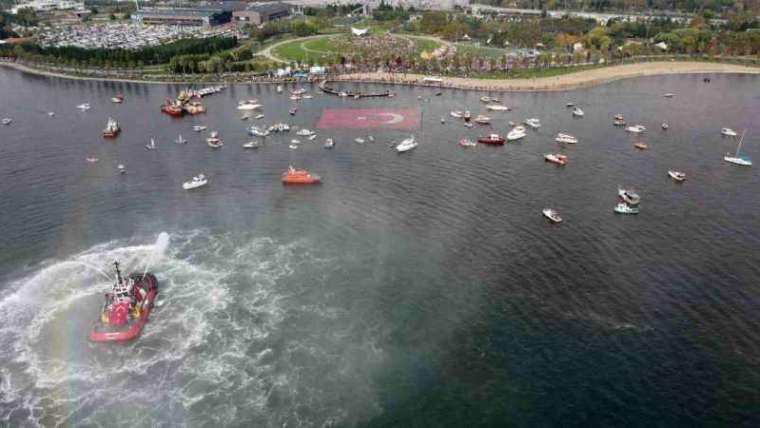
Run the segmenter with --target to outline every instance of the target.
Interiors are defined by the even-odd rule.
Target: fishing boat
[[[120,93],[110,99],[114,103],[119,103],[117,104],[123,103],[124,99],[124,95]]]
[[[89,103],[84,103],[77,106],[75,107],[78,109],[82,111],[86,111],[90,109],[91,107]]]
[[[721,134],[724,136],[730,136],[734,137],[737,136],[737,132],[730,128],[721,128]]]
[[[330,149],[334,148],[335,144],[334,140],[331,138],[327,138],[323,146],[326,149]]]
[[[212,131],[207,139],[207,145],[212,148],[219,148],[223,146],[223,141],[219,138],[218,133],[217,131]]]
[[[625,189],[619,186],[618,191],[618,195],[620,199],[628,205],[635,206],[639,204],[641,199],[639,195],[635,191],[631,189]]]
[[[176,144],[186,144],[187,142],[188,141],[184,139],[181,134],[180,134],[176,140],[175,141]]]
[[[248,131],[249,134],[254,136],[265,137],[269,135],[270,131],[267,129],[262,129],[256,126],[251,126]]]
[[[461,111],[454,111],[450,112],[451,117],[458,118],[462,118],[464,115],[465,114]]]
[[[567,164],[568,160],[567,156],[562,154],[546,154],[545,157],[545,161],[553,163],[558,165],[563,166]]]
[[[614,212],[620,214],[638,214],[639,212],[639,208],[635,207],[631,207],[625,203],[621,202],[614,207]]]
[[[578,107],[575,107],[572,112],[572,115],[575,117],[583,117],[585,114],[583,110]]]
[[[539,119],[535,118],[529,118],[524,121],[524,123],[534,129],[537,129],[541,127],[541,124]]]
[[[498,104],[488,104],[486,107],[487,110],[492,111],[509,111],[510,109],[509,107],[504,105]]]
[[[288,185],[292,184],[299,185],[304,185],[317,184],[321,182],[321,177],[317,175],[313,174],[306,170],[302,170],[296,169],[291,166],[289,166],[287,171],[282,174],[282,183]]]
[[[549,208],[546,208],[542,210],[542,212],[543,216],[553,223],[558,223],[562,222],[562,219],[557,211],[553,209]]]
[[[395,148],[397,152],[401,153],[409,151],[415,149],[418,145],[418,144],[415,139],[414,136],[410,136],[410,137],[405,139],[398,144]]]
[[[252,140],[254,141],[251,141],[242,145],[243,148],[246,149],[257,149],[260,147],[260,143],[258,141]]]
[[[682,182],[686,180],[686,174],[683,172],[674,170],[670,170],[669,169],[668,174],[671,178],[677,182]]]
[[[523,126],[518,126],[509,131],[506,138],[508,142],[509,141],[516,141],[521,139],[525,137],[526,135],[526,130]]]
[[[482,136],[477,139],[478,143],[490,145],[503,145],[505,142],[505,138],[497,134],[491,134],[487,136]]]
[[[182,106],[178,104],[173,102],[167,98],[164,103],[161,107],[161,112],[162,112],[173,117],[180,117],[184,115],[185,111]]]
[[[474,120],[476,123],[484,125],[490,124],[490,117],[483,115],[478,115]]]
[[[194,125],[193,127],[193,131],[197,132],[201,132],[207,129],[207,126],[199,125]]]
[[[6,117],[1,120],[0,123],[2,123],[2,125],[7,126],[11,124],[13,120],[14,119],[8,118]]]
[[[103,131],[103,138],[113,138],[117,137],[121,130],[119,125],[117,121],[113,118],[109,118],[107,122],[106,126]]]
[[[752,166],[751,158],[747,156],[741,156],[740,152],[744,137],[746,133],[746,129],[742,134],[735,153],[732,157],[729,153],[724,158],[725,161],[730,163],[742,166]]]
[[[248,100],[246,101],[240,101],[238,105],[237,109],[243,111],[250,111],[258,109],[262,107],[262,105],[257,103],[257,100]]]
[[[634,147],[640,150],[646,150],[648,149],[648,145],[646,143],[640,142],[638,142],[634,144]]]
[[[628,132],[634,133],[637,134],[642,133],[646,131],[646,129],[643,125],[639,124],[635,125],[633,125],[624,129]]]
[[[458,144],[463,147],[472,147],[476,146],[477,143],[467,138],[461,138]]]
[[[205,186],[208,182],[207,178],[202,174],[197,175],[199,176],[194,176],[191,181],[184,182],[182,186],[184,190],[190,190],[198,188]]]
[[[157,146],[154,139],[152,138],[151,137],[150,143],[146,144],[146,149],[150,150],[154,150],[158,147]]]
[[[562,133],[558,133],[556,137],[555,136],[555,141],[566,144],[576,144],[578,143],[578,139],[576,137],[569,134]]]
[[[137,338],[147,322],[154,305],[158,290],[158,281],[154,275],[148,272],[140,273],[132,273],[123,279],[117,262],[115,262],[116,280],[110,292],[105,294],[105,300],[98,319],[95,323],[89,335],[89,339],[94,342],[115,342],[128,341]]]

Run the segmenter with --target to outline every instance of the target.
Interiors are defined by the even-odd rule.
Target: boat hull
[[[90,341],[97,342],[120,342],[133,340],[139,336],[143,328],[147,322],[154,306],[155,299],[158,292],[158,282],[154,275],[147,272],[144,276],[140,274],[132,274],[131,278],[142,278],[148,287],[148,291],[143,304],[141,315],[122,326],[111,326],[97,321],[90,333],[89,337]]]

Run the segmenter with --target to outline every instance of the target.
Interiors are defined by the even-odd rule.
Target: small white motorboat
[[[1,119],[0,123],[2,123],[2,125],[6,126],[11,124],[13,120],[10,118],[6,118],[8,117]]]
[[[117,170],[118,170],[120,174],[126,174],[126,169],[124,165],[122,164],[118,164],[117,166]]]
[[[573,144],[577,144],[579,140],[575,137],[569,134],[562,133],[558,133],[555,139],[555,141],[560,142],[558,143]]]
[[[563,166],[567,164],[568,160],[567,156],[562,154],[551,154],[551,153],[545,155],[545,161],[553,163],[558,165]]]
[[[311,135],[307,138],[312,141],[316,139],[317,137],[316,133]]]
[[[583,110],[578,107],[575,107],[572,112],[572,115],[576,117],[583,117],[585,114]]]
[[[542,214],[549,220],[553,223],[558,223],[562,222],[562,219],[557,211],[550,208],[546,208],[542,210]]]
[[[99,161],[99,159],[95,157],[87,157],[86,160],[89,163],[95,163]]]
[[[638,214],[639,212],[639,208],[629,206],[625,203],[621,202],[614,207],[614,212],[620,214]]]
[[[463,147],[473,147],[477,145],[477,143],[467,138],[463,138],[459,141],[459,145]]]
[[[303,96],[302,94],[302,99],[313,99],[313,95],[308,94],[304,94]]]
[[[375,141],[374,136],[371,135],[367,137],[367,139],[369,142],[373,142]]]
[[[441,122],[441,124],[445,124],[446,122],[445,117],[442,116],[440,120]]]
[[[535,118],[529,118],[524,121],[524,123],[534,129],[537,129],[541,127],[541,124],[539,119]]]
[[[273,125],[268,128],[267,133],[272,132],[289,132],[291,128],[290,129],[290,125],[283,123],[278,123]]]
[[[499,101],[499,99],[495,97],[486,96],[482,96],[480,99],[482,102],[487,103],[498,103]]]
[[[359,137],[357,138],[354,139],[354,140],[356,143],[363,144],[365,143],[365,140],[363,138]]]
[[[223,141],[220,139],[217,131],[212,131],[207,139],[207,145],[210,147],[215,149],[223,146]]]
[[[302,88],[296,88],[296,89],[289,92],[294,95],[301,95],[307,92],[306,89]]]
[[[292,150],[298,149],[299,146],[296,144],[290,144],[289,147]]]
[[[186,144],[187,142],[188,141],[184,139],[181,134],[180,134],[176,140],[175,141],[176,144]]]
[[[49,117],[53,117],[55,116],[55,112],[51,111],[49,112],[47,112],[47,114]]]
[[[243,101],[239,102],[237,109],[243,111],[249,111],[258,109],[262,107],[262,105],[257,103],[257,100],[246,100],[248,101]]]
[[[90,109],[91,107],[89,103],[85,103],[78,105],[76,108],[82,111],[86,111]]]
[[[666,98],[671,98],[676,94],[672,93],[669,93],[669,92],[662,95]]]
[[[509,107],[504,105],[498,104],[489,104],[485,107],[490,111],[509,111],[510,109]]]
[[[409,151],[415,149],[418,145],[418,144],[415,139],[414,136],[410,136],[409,138],[405,139],[398,144],[395,148],[397,152],[401,153]]]
[[[618,191],[618,196],[625,204],[629,205],[634,206],[639,204],[641,199],[639,195],[635,191],[631,189],[625,189],[619,186]]]
[[[297,135],[302,136],[307,136],[307,137],[315,134],[314,132],[308,129],[304,128],[296,132]]]
[[[277,93],[281,93],[283,92],[283,88],[282,85],[277,85],[276,90]]]
[[[490,124],[490,117],[483,115],[478,115],[474,120],[476,123],[484,125]]]
[[[243,148],[246,149],[256,149],[260,147],[260,143],[258,141],[252,140],[254,141],[251,141],[242,145]]]
[[[458,118],[462,118],[464,115],[465,114],[461,111],[454,111],[450,112],[451,117]]]
[[[677,182],[682,182],[686,180],[686,174],[680,171],[672,170],[668,170],[668,174],[671,178]]]
[[[738,135],[733,129],[729,128],[721,128],[721,134],[725,136],[730,136],[734,137]]]
[[[572,102],[567,102],[566,105],[567,108],[570,108],[575,106],[576,105]]]
[[[251,126],[248,131],[251,135],[255,136],[264,137],[268,136],[271,132],[268,130],[262,129],[258,127],[254,126]]]
[[[255,118],[255,119],[259,120],[264,118],[265,117],[264,114],[259,114],[253,118]]]
[[[464,125],[464,126],[468,128],[472,128],[474,126],[473,123],[469,122],[465,122]]]
[[[633,125],[624,129],[628,132],[635,133],[637,134],[642,133],[646,131],[646,129],[643,125],[639,124],[635,125]]]
[[[158,147],[157,146],[154,139],[152,138],[151,137],[150,143],[145,146],[147,150],[154,150]]]
[[[207,126],[199,125],[194,125],[193,127],[193,131],[197,132],[201,132],[207,129]]]
[[[184,182],[182,186],[184,190],[190,190],[198,188],[205,186],[208,182],[207,178],[202,174],[197,175],[199,176],[194,176],[191,181]]]
[[[325,141],[324,146],[322,146],[326,149],[330,149],[334,148],[335,144],[334,140],[331,138],[327,138]]]
[[[293,101],[298,101],[302,99],[303,98],[299,95],[292,95],[288,98]]]
[[[661,125],[661,128],[664,130],[668,130],[669,128],[669,124],[667,122],[663,122]]]
[[[526,130],[523,126],[518,126],[509,131],[506,137],[507,141],[516,141],[521,139],[525,137],[526,135]]]

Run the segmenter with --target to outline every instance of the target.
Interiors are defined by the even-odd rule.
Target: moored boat
[[[164,113],[174,117],[180,117],[184,115],[185,111],[180,104],[172,102],[171,100],[167,98],[164,103],[161,107],[161,111]]]
[[[669,124],[667,122],[663,122],[661,125],[661,128],[664,130],[668,130],[669,128]]]
[[[524,121],[525,124],[534,129],[537,129],[541,127],[541,124],[539,119],[535,118],[529,118]]]
[[[526,133],[526,129],[522,126],[517,126],[511,130],[510,131],[507,135],[506,139],[508,140],[506,141],[515,141],[519,140],[523,138],[527,135]]]
[[[572,115],[576,117],[583,117],[585,114],[583,110],[578,107],[575,107],[572,112]]]
[[[490,117],[483,115],[478,115],[474,120],[476,123],[484,125],[490,124]]]
[[[567,164],[568,160],[567,156],[562,154],[548,154],[544,155],[545,161],[553,163],[558,165],[563,166]]]
[[[471,140],[467,138],[461,138],[458,144],[463,147],[472,147],[476,146],[477,143],[476,143]]]
[[[462,111],[451,111],[450,113],[451,117],[458,118],[462,118],[464,114]]]
[[[640,124],[636,124],[638,125],[633,125],[626,128],[625,129],[627,132],[636,133],[636,134],[645,132],[646,128],[642,125]]]
[[[256,149],[260,147],[260,143],[258,141],[252,140],[254,141],[251,141],[242,145],[243,148],[246,149]]]
[[[207,126],[199,125],[194,125],[193,128],[194,131],[197,132],[201,132],[207,129]]]
[[[157,146],[154,139],[152,138],[151,137],[150,143],[146,144],[146,149],[150,150],[154,150],[158,147]]]
[[[6,117],[1,120],[0,123],[2,123],[2,125],[7,126],[11,124],[13,120],[14,119],[8,118]]]
[[[205,186],[208,182],[208,180],[203,173],[198,175],[199,176],[194,176],[190,181],[184,182],[182,186],[184,190],[190,190]]]
[[[331,138],[327,138],[323,146],[326,149],[330,149],[334,148],[335,144],[334,140]]]
[[[189,101],[184,107],[185,111],[191,115],[195,115],[204,113],[206,112],[206,108],[198,101],[193,100],[195,101]]]
[[[186,144],[187,142],[188,141],[184,139],[181,134],[180,134],[176,140],[175,141],[176,144]]]
[[[240,101],[238,105],[237,109],[243,111],[250,111],[258,109],[262,107],[262,105],[257,103],[257,100],[247,100],[245,101]]]
[[[207,145],[212,148],[219,148],[223,146],[223,142],[220,137],[219,139],[218,132],[216,131],[212,131],[207,139]]]
[[[510,109],[508,106],[499,104],[489,104],[485,107],[490,111],[509,111]]]
[[[282,180],[283,184],[297,184],[302,185],[317,184],[321,182],[321,177],[317,175],[313,174],[306,170],[302,170],[296,169],[291,166],[289,166],[287,171],[282,174]]]
[[[505,138],[497,134],[491,134],[487,136],[482,136],[478,138],[478,143],[490,145],[503,145],[505,142]]]
[[[576,137],[569,134],[562,133],[558,133],[556,137],[555,136],[555,141],[560,142],[558,143],[573,144],[577,144],[578,142],[577,138]]]
[[[418,144],[415,139],[414,136],[410,136],[410,137],[405,139],[398,144],[395,148],[397,152],[401,153],[409,151],[415,149],[418,145]]]
[[[114,103],[123,103],[124,99],[125,99],[123,94],[120,93],[111,98],[111,101]]]
[[[641,199],[639,195],[634,190],[630,189],[625,189],[619,186],[618,191],[618,195],[620,199],[628,205],[634,206],[639,204]]]

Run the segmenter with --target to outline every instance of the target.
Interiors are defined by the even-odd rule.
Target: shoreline
[[[660,75],[714,73],[721,74],[760,74],[760,67],[712,62],[668,61],[628,64],[607,66],[549,77],[506,79],[489,79],[458,77],[441,77],[442,82],[433,84],[421,82],[425,75],[417,74],[374,72],[345,74],[328,77],[328,81],[343,82],[374,83],[397,85],[508,92],[537,92],[570,90],[599,85],[619,80],[640,77]],[[269,84],[282,82],[256,81],[240,82],[218,81],[168,81],[102,77],[80,76],[44,70],[13,62],[3,62],[0,65],[31,74],[67,79],[131,83],[161,84]]]

